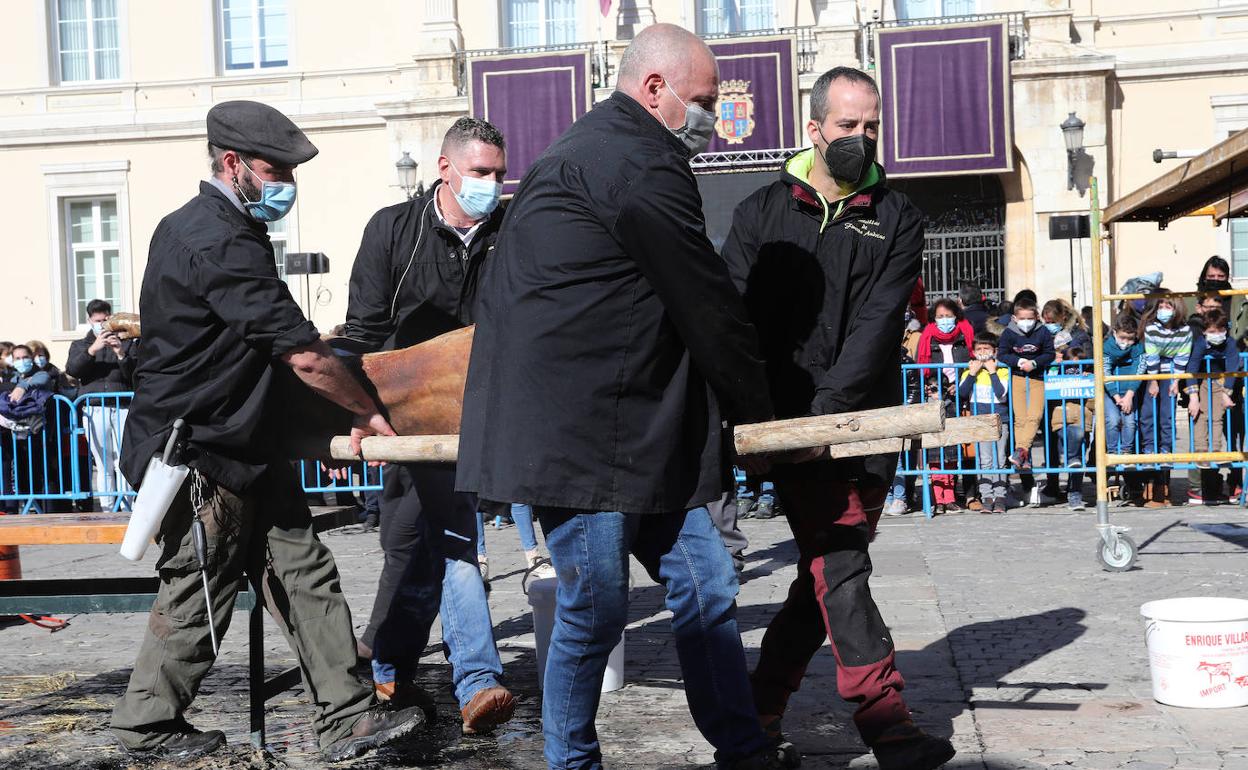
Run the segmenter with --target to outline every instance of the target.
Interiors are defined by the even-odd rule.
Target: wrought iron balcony
[[[591,84],[594,89],[613,86],[616,67],[612,50],[613,41],[587,42],[553,45],[464,50],[454,53],[457,75],[457,88],[459,96],[466,95],[468,87],[468,60],[476,58],[589,50],[591,67]],[[701,36],[706,40],[718,41],[767,36],[793,35],[796,39],[796,53],[798,73],[802,74],[813,71],[816,65],[817,49],[814,27],[785,27],[772,29],[726,34]]]
[[[1010,60],[1026,59],[1027,32],[1024,12],[1011,12],[1007,13],[934,17],[914,19],[871,22],[866,25],[866,35],[868,51],[867,59],[870,66],[875,67],[875,30],[881,28],[890,28],[968,23],[1006,19],[1008,28]]]

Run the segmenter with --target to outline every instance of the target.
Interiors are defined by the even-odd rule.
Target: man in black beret
[[[285,217],[295,201],[294,167],[314,157],[318,150],[286,116],[262,103],[235,101],[214,106],[207,119],[212,178],[200,184],[199,194],[160,222],[152,239],[140,297],[145,340],[122,446],[121,470],[139,492],[148,463],[167,443],[176,419],[185,422],[173,462],[190,466],[192,474],[166,513],[158,535],[160,587],[126,693],[113,711],[112,729],[130,753],[184,760],[213,752],[225,743],[221,731],[198,732],[183,717],[215,657],[208,612],[220,636],[229,626],[239,581],[245,574],[289,640],[314,703],[313,725],[326,760],[352,758],[420,727],[426,718],[419,709],[382,711],[371,689],[351,673],[356,660],[351,620],[331,553],[316,537],[298,479],[279,449],[275,392],[281,380],[296,380],[355,415],[351,436],[357,455],[362,436],[394,433],[371,397],[323,342],[278,275],[265,223]],[[206,602],[191,534],[196,517],[206,526],[210,605]]]

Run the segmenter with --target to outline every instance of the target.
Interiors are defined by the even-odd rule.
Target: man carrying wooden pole
[[[755,192],[738,206],[723,254],[758,332],[777,417],[828,415],[902,403],[899,346],[906,305],[919,277],[924,240],[923,215],[908,199],[884,186],[882,169],[874,163],[881,102],[874,80],[857,70],[840,66],[822,75],[812,88],[808,137],[815,146],[790,158],[777,181]],[[752,682],[756,707],[765,729],[792,760],[795,751],[783,744],[779,725],[790,697],[798,688],[811,659],[827,636],[836,657],[839,694],[858,705],[854,723],[883,770],[932,770],[955,755],[950,743],[916,728],[901,694],[904,683],[894,664],[894,643],[867,586],[872,567],[868,551],[895,466],[897,451],[887,444],[879,455],[777,466],[771,475],[800,552],[799,573],[781,610],[768,627]]]

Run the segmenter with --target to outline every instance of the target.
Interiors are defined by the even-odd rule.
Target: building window
[[[972,15],[977,12],[976,0],[896,0],[896,10],[897,18],[901,20]]]
[[[267,223],[268,234],[274,250],[278,276],[283,280],[287,280],[285,264],[289,241],[287,225],[287,218]]]
[[[283,67],[288,65],[288,20],[286,0],[220,0],[220,21],[222,60],[225,71],[249,70],[262,68]]]
[[[773,0],[699,0],[698,9],[698,30],[700,34],[713,35],[772,29],[775,25]]]
[[[511,47],[524,47],[568,44],[578,42],[577,27],[577,6],[574,0],[506,0],[507,45]]]
[[[120,45],[118,25],[118,0],[55,0],[55,16],[59,79],[63,83],[120,79]]]
[[[1248,218],[1236,218],[1230,220],[1231,260],[1232,276],[1239,278],[1248,277]]]
[[[96,198],[63,200],[63,215],[65,226],[65,270],[67,294],[65,328],[72,328],[85,321],[87,303],[96,298],[107,300],[115,310],[123,310],[123,274],[117,201],[114,195]]]

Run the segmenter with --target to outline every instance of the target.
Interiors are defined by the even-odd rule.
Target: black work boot
[[[393,712],[383,707],[371,709],[356,722],[351,734],[331,744],[322,750],[322,757],[329,762],[338,762],[359,757],[376,748],[408,735],[426,724],[428,720],[420,707],[415,706]]]
[[[753,517],[757,519],[764,520],[772,519],[776,517],[776,513],[775,504],[773,500],[769,498],[760,498],[753,512]]]
[[[801,755],[796,746],[786,738],[782,730],[781,717],[760,716],[766,736],[771,742],[780,767],[788,769],[801,767]]]
[[[926,734],[911,721],[907,720],[888,729],[875,740],[871,747],[880,770],[935,770],[953,758],[956,752],[949,740]]]
[[[135,757],[175,760],[189,760],[209,755],[226,745],[224,733],[218,730],[202,731],[191,729],[186,732],[175,734],[160,744],[150,749],[126,749],[129,754]]]
[[[785,770],[785,765],[781,763],[774,749],[769,748],[750,757],[733,761],[721,766],[723,770]]]

